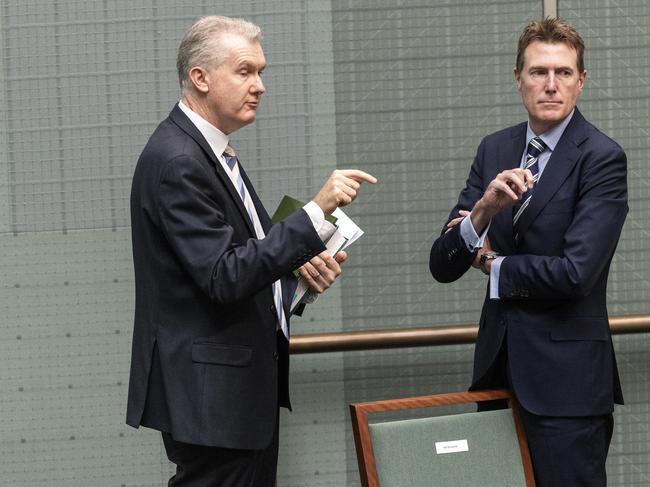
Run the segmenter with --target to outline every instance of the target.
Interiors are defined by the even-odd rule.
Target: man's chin
[[[551,110],[553,111],[548,111],[542,114],[539,118],[542,122],[547,123],[552,123],[550,124],[556,123],[564,119],[568,114],[558,110]]]
[[[243,117],[243,119],[247,125],[255,121],[256,117],[256,110],[249,110]]]
[[[238,128],[241,128],[254,122],[256,118],[256,114],[253,110],[253,112],[249,112],[243,115],[238,118],[239,123],[238,124]]]

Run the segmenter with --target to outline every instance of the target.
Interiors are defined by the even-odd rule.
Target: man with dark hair
[[[323,217],[354,200],[363,181],[374,183],[376,178],[360,170],[336,170],[306,207],[273,226],[231,145],[228,136],[254,120],[265,87],[261,78],[265,63],[259,27],[244,20],[213,16],[200,19],[187,32],[179,48],[177,66],[182,92],[180,101],[154,132],[139,158],[133,180],[131,203],[136,302],[127,423],[135,427],[144,426],[161,431],[168,458],[178,466],[168,486],[223,487],[274,487],[278,449],[278,407],[290,407],[288,389],[289,306],[296,283],[292,271],[298,268],[313,292],[319,293],[330,287],[341,271],[339,265],[347,256],[341,251],[335,259],[324,253],[324,241],[335,228]]]
[[[606,310],[606,287],[609,268],[627,212],[626,157],[621,147],[585,120],[576,105],[586,79],[583,61],[584,42],[574,28],[562,20],[547,19],[527,25],[520,38],[514,74],[529,121],[489,135],[480,144],[466,184],[441,233],[431,248],[430,269],[436,281],[453,282],[474,266],[489,276],[488,290],[481,315],[475,353],[472,389],[510,387],[523,409],[522,413],[538,487],[606,486],[605,462],[612,434],[614,404],[623,402]]]

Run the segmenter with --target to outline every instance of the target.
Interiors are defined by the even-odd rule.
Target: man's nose
[[[557,80],[554,73],[550,72],[547,77],[545,86],[545,90],[548,92],[553,92],[557,91]]]
[[[264,84],[262,80],[261,76],[257,75],[256,78],[253,88],[254,92],[261,95],[262,94],[266,91]]]

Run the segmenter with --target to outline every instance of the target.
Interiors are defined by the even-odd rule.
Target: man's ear
[[[585,82],[587,77],[587,72],[586,70],[582,70],[584,71],[580,74],[579,81],[579,88],[581,91],[584,87]]]
[[[192,84],[196,90],[202,93],[206,93],[209,91],[209,87],[207,77],[208,75],[205,69],[195,66],[190,69],[189,74],[189,78]]]
[[[517,85],[517,89],[520,90],[521,88],[521,74],[517,68],[514,68],[513,72],[514,74],[515,80]]]

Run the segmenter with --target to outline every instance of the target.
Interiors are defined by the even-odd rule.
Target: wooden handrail
[[[373,350],[380,349],[448,345],[474,343],[478,330],[478,325],[467,324],[463,325],[446,325],[415,328],[394,329],[333,333],[297,335],[292,336],[290,343],[290,354],[297,354]],[[650,332],[650,315],[625,316],[610,317],[610,328],[613,335]]]

